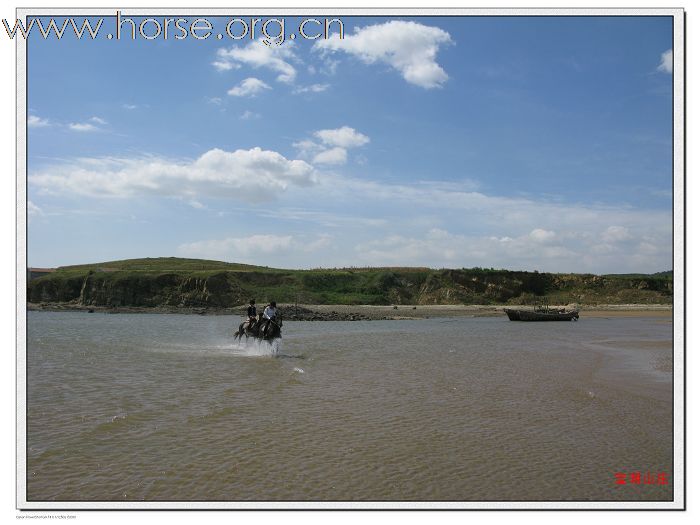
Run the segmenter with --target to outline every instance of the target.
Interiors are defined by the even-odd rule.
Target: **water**
[[[231,339],[239,319],[214,316],[29,312],[28,323],[27,487],[29,500],[218,501],[267,500],[672,500],[672,432],[671,323],[666,319],[583,319],[577,323],[514,323],[504,318],[463,318],[410,321],[340,322],[286,322],[280,347],[236,345]],[[667,472],[670,485],[615,485],[614,472]]]

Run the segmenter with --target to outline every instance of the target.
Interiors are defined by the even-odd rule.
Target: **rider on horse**
[[[263,315],[263,319],[264,325],[261,326],[261,334],[267,334],[270,324],[275,322],[278,312],[275,301],[271,301],[269,305],[265,309]]]
[[[247,311],[248,323],[249,329],[253,329],[257,320],[257,316],[255,304],[255,299],[251,299]]]
[[[250,336],[263,339],[271,339],[281,337],[281,331],[282,321],[274,301],[273,301],[265,308],[264,313],[257,313],[255,305],[255,301],[253,298],[247,310],[247,316],[234,334],[234,339],[239,339],[245,335],[246,339]]]

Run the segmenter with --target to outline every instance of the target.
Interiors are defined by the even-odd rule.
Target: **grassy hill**
[[[61,303],[114,307],[205,307],[226,308],[243,304],[254,296],[260,303],[271,300],[283,303],[334,304],[530,304],[544,301],[561,304],[576,302],[584,304],[644,304],[671,303],[673,282],[671,273],[622,275],[558,274],[474,268],[469,269],[389,268],[362,268],[290,270],[205,260],[174,258],[145,258],[62,267],[50,274],[28,282],[28,301],[32,303]]]

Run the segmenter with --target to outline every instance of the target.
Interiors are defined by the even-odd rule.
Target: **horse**
[[[264,314],[260,313],[257,320],[253,326],[251,327],[250,319],[246,319],[239,325],[239,329],[234,334],[234,339],[241,339],[244,334],[247,338],[252,336],[257,338],[259,335],[259,329]]]
[[[278,316],[274,319],[269,321],[258,337],[263,340],[267,340],[269,341],[277,338],[281,338],[281,328],[283,324],[281,316]]]
[[[234,334],[234,339],[240,339],[245,335],[247,340],[250,337],[254,337],[258,339],[270,341],[276,338],[281,338],[281,334],[282,320],[280,316],[267,322],[263,318],[263,314],[258,314],[258,321],[251,327],[248,318],[239,325],[239,329]],[[263,323],[266,326],[261,330]]]

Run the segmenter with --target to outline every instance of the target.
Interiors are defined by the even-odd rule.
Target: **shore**
[[[362,315],[375,319],[417,319],[451,317],[499,317],[504,315],[504,308],[525,309],[532,308],[525,306],[503,305],[399,305],[395,306],[353,305],[305,305],[306,308],[323,313],[330,313],[335,312],[341,315]],[[645,317],[672,316],[672,305],[665,305],[661,304],[647,305],[623,304],[625,305],[593,305],[589,306],[581,305],[578,309],[583,317]]]
[[[499,317],[504,315],[503,308],[531,308],[526,306],[504,305],[315,305],[279,304],[284,319],[304,321],[345,321],[422,319],[448,317]],[[93,313],[147,313],[160,314],[169,313],[203,315],[239,315],[243,316],[246,306],[242,305],[231,308],[191,307],[186,308],[174,307],[115,307],[89,306],[67,303],[28,303],[27,307],[28,311],[77,311]],[[617,304],[615,305],[579,305],[578,309],[582,318],[627,317],[672,317],[672,304]]]

